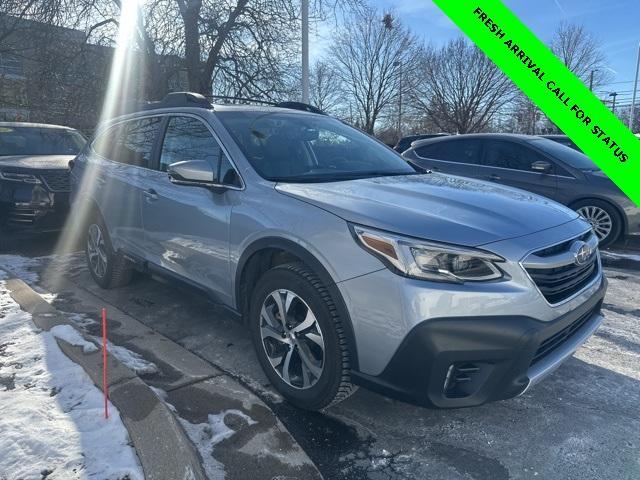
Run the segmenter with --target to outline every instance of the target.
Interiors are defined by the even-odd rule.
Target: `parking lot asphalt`
[[[272,408],[327,479],[576,479],[639,479],[640,472],[640,273],[632,270],[606,269],[611,284],[604,306],[605,324],[574,357],[543,382],[521,397],[475,408],[452,410],[429,410],[394,401],[361,389],[346,401],[322,413],[302,412],[283,401],[270,387],[257,362],[248,333],[243,326],[198,294],[184,287],[140,275],[129,287],[106,291],[96,287],[85,268],[83,256],[70,254],[27,262],[28,267],[40,273],[41,285],[45,290],[57,276],[63,276],[75,285],[67,291],[51,291],[57,294],[54,304],[59,310],[74,312],[74,289],[85,289],[101,298],[105,306],[114,305],[154,330],[170,338],[229,375],[241,381]],[[17,248],[14,252],[32,256],[50,254],[45,241],[40,247]]]

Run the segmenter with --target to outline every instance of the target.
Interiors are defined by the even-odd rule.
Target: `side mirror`
[[[552,170],[552,166],[549,162],[545,161],[536,161],[531,164],[531,170],[536,172],[543,173],[548,173]]]
[[[177,162],[169,165],[167,171],[169,177],[172,183],[181,185],[202,186],[216,186],[213,169],[209,163],[203,160],[190,160]]]

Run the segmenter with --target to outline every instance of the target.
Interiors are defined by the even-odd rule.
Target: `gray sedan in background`
[[[599,239],[601,246],[606,247],[624,235],[640,235],[640,211],[618,187],[584,154],[552,140],[533,136],[509,134],[467,134],[428,139],[415,142],[402,154],[407,160],[422,167],[435,171],[486,180],[527,190],[550,198],[572,208],[590,222]]]

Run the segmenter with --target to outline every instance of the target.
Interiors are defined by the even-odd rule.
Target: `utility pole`
[[[638,52],[636,68],[634,84],[632,100],[628,125],[629,130],[633,131],[634,116],[635,112],[635,108],[637,89],[638,78],[640,67],[640,43],[638,46]]]
[[[592,70],[590,72],[589,89],[591,92],[593,89],[594,72],[596,71]]]
[[[615,114],[616,98],[618,94],[617,92],[612,92],[608,95],[611,97],[613,97],[612,104],[612,113],[614,113]]]
[[[302,0],[302,102],[309,104],[309,91],[310,87],[309,80],[309,0]]]

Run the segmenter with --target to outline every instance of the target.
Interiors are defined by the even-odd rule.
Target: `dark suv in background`
[[[86,141],[82,134],[71,128],[61,126],[40,124],[0,122],[0,231],[23,229],[43,231],[59,230],[64,224],[68,210],[70,185],[69,178],[69,162],[80,152]]]
[[[527,190],[555,200],[575,210],[591,223],[602,247],[608,246],[623,235],[636,235],[640,233],[640,211],[590,159],[578,151],[551,140],[533,136],[509,134],[469,134],[436,138],[415,142],[403,155],[407,160],[424,168],[439,172],[486,180]]]

